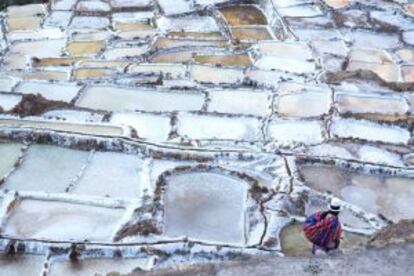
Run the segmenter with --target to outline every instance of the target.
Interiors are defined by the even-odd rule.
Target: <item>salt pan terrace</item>
[[[414,181],[413,127],[414,109],[414,5],[408,1],[308,0],[259,0],[253,1],[201,0],[53,0],[48,3],[8,7],[0,13],[0,242],[2,272],[11,275],[86,275],[156,269],[174,265],[233,259],[245,255],[308,255],[309,250],[298,251],[301,232],[297,225],[312,211],[324,209],[331,197],[339,197],[345,206],[341,218],[347,233],[344,251],[364,247],[370,237],[386,226],[404,219],[413,219]]]

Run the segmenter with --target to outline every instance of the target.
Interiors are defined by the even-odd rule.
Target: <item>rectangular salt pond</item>
[[[46,256],[34,255],[19,255],[7,256],[0,256],[0,266],[1,270],[0,274],[7,276],[16,276],[37,275],[41,275],[46,259]]]
[[[58,241],[69,241],[67,240],[82,241],[86,240],[93,241],[110,242],[118,222],[122,217],[124,213],[124,209],[114,209],[85,205],[51,201],[44,201],[25,199],[18,204],[12,212],[9,217],[3,231],[2,235],[17,237],[25,239],[42,239]]]
[[[27,82],[23,82],[17,86],[14,92],[18,93],[27,94],[41,94],[45,98],[51,100],[69,102],[76,96],[79,91],[80,91],[81,87],[76,84],[72,83],[59,84],[55,83],[48,83],[40,82],[31,81]]]
[[[245,202],[247,198],[247,185],[242,181],[227,176],[214,173],[200,173],[175,174],[167,179],[167,188],[165,194],[165,234],[172,237],[178,237],[187,236],[192,239],[230,244],[236,244],[241,245],[245,243],[244,230]]]
[[[84,94],[79,99],[76,104],[77,106],[81,107],[111,111],[133,111],[137,110],[148,111],[193,111],[200,110],[204,103],[204,95],[200,93],[190,92],[185,93],[165,92],[154,90],[145,90],[141,88],[137,89],[121,88],[106,86],[95,86],[86,90]]]
[[[163,115],[150,114],[140,113],[116,113],[111,116],[110,122],[114,124],[119,125],[129,126],[135,129],[139,138],[147,139],[147,140],[159,142],[165,141],[168,139],[171,128],[171,118],[167,116]]]
[[[14,171],[2,186],[3,189],[23,191],[40,191],[56,193],[63,193],[82,168],[86,163],[90,152],[45,145],[32,145],[28,150],[20,167]]]
[[[139,269],[146,270],[150,269],[152,258],[142,259],[136,258],[138,259],[84,259],[80,261],[75,263],[66,261],[56,261],[52,262],[49,273],[49,275],[53,276],[72,275],[80,276],[101,275],[118,275],[132,273],[134,269]]]
[[[7,143],[5,144],[0,144],[0,180],[7,174],[12,171],[16,162],[17,162],[19,157],[22,153],[22,150],[23,144]]]
[[[371,175],[359,173],[355,173],[333,167],[325,166],[315,166],[307,165],[302,166],[300,170],[304,178],[306,185],[320,192],[329,192],[340,197],[344,200],[361,208],[368,212],[384,215],[386,218],[396,222],[402,219],[414,219],[414,208],[411,207],[414,200],[414,179],[401,177],[378,175]]]
[[[95,196],[124,197],[133,197],[138,198],[140,194],[141,172],[140,174],[143,161],[138,157],[131,155],[109,152],[96,152],[92,158],[91,162],[87,167],[79,181],[75,186],[71,193]]]
[[[58,131],[78,133],[85,134],[97,135],[114,136],[123,136],[123,129],[120,127],[110,125],[102,124],[85,124],[69,123],[49,121],[38,121],[26,120],[0,119],[0,126],[21,127],[25,128],[46,129]]]
[[[272,97],[270,93],[260,91],[244,90],[222,90],[220,91],[213,91],[209,92],[210,100],[207,110],[210,112],[215,112],[236,114],[240,114],[262,116],[268,116],[271,112],[271,101]]]
[[[261,122],[257,118],[231,117],[207,116],[188,114],[178,114],[178,131],[179,135],[187,137],[191,139],[210,140],[236,140],[255,141],[260,139],[260,132]]]

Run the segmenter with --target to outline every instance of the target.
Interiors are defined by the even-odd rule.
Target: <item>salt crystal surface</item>
[[[8,219],[5,227],[3,231],[4,235],[17,237],[25,239],[29,238],[36,239],[44,239],[58,241],[69,241],[67,240],[80,241],[88,240],[91,241],[104,241],[108,242],[112,240],[112,234],[115,230],[117,223],[122,217],[124,209],[114,209],[84,205],[80,205],[54,201],[43,201],[26,199],[19,203]]]
[[[136,156],[118,153],[108,152],[96,152],[93,156],[91,162],[86,168],[82,176],[71,192],[71,193],[78,194],[96,196],[123,197],[133,197],[138,198],[140,194],[140,172],[142,164],[142,160]]]
[[[398,154],[387,151],[379,148],[366,145],[364,145],[359,149],[358,153],[359,157],[362,161],[393,166],[404,166],[403,162],[401,158]]]
[[[320,116],[328,113],[331,105],[331,93],[329,90],[323,91],[305,91],[304,92],[288,93],[284,93],[278,97],[278,102],[277,107],[277,112],[282,115],[296,117],[311,117]],[[306,108],[303,108],[303,103],[306,103]]]
[[[255,118],[230,118],[214,116],[202,116],[186,114],[178,114],[178,131],[179,135],[186,136],[192,139],[222,139],[243,140],[250,141],[257,140],[260,133],[260,121]]]
[[[312,147],[310,147],[308,151],[310,154],[318,156],[333,157],[344,159],[353,159],[354,157],[348,150],[344,148],[339,146],[335,146],[327,144],[322,144],[324,145],[319,145]]]
[[[168,178],[166,195],[165,196],[165,219],[166,235],[173,237],[176,236],[187,236],[192,239],[231,244],[243,245],[245,241],[244,234],[244,211],[247,192],[247,185],[243,181],[219,174],[211,173],[188,173],[172,176]]]
[[[59,27],[64,28],[68,27],[68,26],[73,15],[73,12],[65,11],[54,11],[45,19],[44,26],[51,27]]]
[[[104,116],[103,114],[96,113],[88,111],[70,110],[54,110],[46,112],[42,116],[42,117],[50,119],[62,120],[71,122],[82,123],[91,122],[95,122],[97,123],[102,121]]]
[[[278,120],[274,120],[269,123],[268,129],[268,134],[271,139],[279,143],[288,144],[294,143],[315,144],[323,142],[324,138],[322,133],[323,129],[321,123],[317,121],[308,121]]]
[[[0,91],[7,92],[11,92],[12,88],[16,85],[18,81],[16,78],[4,76],[0,76]]]
[[[88,16],[90,17],[84,16],[77,16],[72,19],[70,26],[70,28],[75,29],[103,29],[107,27],[109,27],[110,23],[109,19],[104,17],[96,17]]]
[[[62,55],[62,51],[66,44],[66,40],[60,39],[55,40],[44,40],[36,41],[20,42],[13,44],[10,48],[10,53],[16,53],[29,56],[40,58],[55,57],[59,57]]]
[[[315,5],[298,5],[296,6],[292,6],[281,8],[278,9],[278,12],[282,15],[280,16],[291,17],[312,17],[319,16],[323,14],[321,10]]]
[[[158,3],[160,6],[163,12],[167,15],[174,15],[188,12],[192,10],[192,5],[193,7],[192,1],[184,0],[178,0],[174,1],[166,0],[159,0]]]
[[[144,89],[140,88],[136,89],[109,87],[111,86],[92,86],[81,96],[77,102],[77,106],[112,111],[132,111],[136,110],[149,111],[163,111],[186,110],[200,110],[204,103],[204,97],[202,94],[194,93],[190,93],[162,92],[155,90]]]
[[[14,127],[23,128],[46,129],[68,132],[77,133],[96,135],[115,136],[121,136],[125,133],[122,128],[106,124],[87,124],[83,123],[81,124],[61,122],[42,120],[38,120],[38,117],[37,120],[0,119],[0,126]]]
[[[138,137],[152,141],[161,142],[166,141],[171,130],[170,117],[162,115],[149,114],[141,113],[116,113],[111,116],[110,122],[117,125],[131,126],[136,130]]]
[[[0,144],[0,179],[2,178],[13,169],[14,165],[17,161],[18,159],[21,154],[22,146],[24,145],[18,144],[7,143],[5,144]]]
[[[0,94],[0,108],[1,108],[5,111],[9,111],[15,107],[21,100],[22,96],[18,95],[12,95]]]
[[[157,19],[157,25],[162,31],[179,32],[218,32],[220,31],[215,21],[212,17],[202,16],[186,16],[184,17],[179,17],[175,18],[163,17]]]
[[[381,33],[377,33],[362,31],[354,31],[350,33],[350,34],[354,41],[354,45],[355,47],[366,48],[380,48],[384,49],[397,47],[399,43],[399,40],[398,35],[394,34],[390,35]]]
[[[74,83],[49,83],[41,82],[29,81],[27,82],[23,82],[19,84],[15,90],[16,93],[29,94],[40,94],[45,98],[50,100],[70,102],[77,94],[80,91],[81,87]]]
[[[140,8],[144,7],[149,6],[152,4],[152,0],[110,0],[110,3],[112,7],[117,8],[131,8],[135,7]]]
[[[402,219],[410,219],[414,218],[414,211],[408,206],[414,199],[414,179],[410,178],[394,177],[353,173],[333,167],[321,166],[303,166],[300,170],[305,180],[305,184],[314,189],[321,192],[329,191],[335,195],[341,197],[346,201],[360,207],[365,211],[384,215],[389,219],[396,222]]]
[[[6,276],[16,276],[37,275],[41,275],[43,270],[44,264],[46,260],[46,256],[36,255],[12,255],[14,256],[1,255],[0,260],[1,274]]]
[[[375,141],[379,141],[387,143],[393,143],[406,144],[410,138],[410,133],[404,128],[393,126],[385,126],[375,123],[367,121],[362,120],[346,119],[334,119],[331,128],[331,134],[338,137],[343,138],[356,138],[366,140]]]
[[[64,192],[71,182],[80,171],[81,167],[86,164],[89,153],[85,151],[74,150],[52,146],[38,145],[32,145],[29,149],[25,156],[24,161],[20,167],[9,177],[2,187],[4,189],[23,191],[40,191],[62,193]]]
[[[261,116],[265,116],[271,114],[271,102],[272,94],[268,92],[264,91],[244,90],[220,90],[216,91],[209,91],[210,101],[207,110],[210,112],[216,112],[238,114],[252,115]]]

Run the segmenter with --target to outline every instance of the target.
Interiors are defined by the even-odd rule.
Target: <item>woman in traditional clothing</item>
[[[340,240],[343,236],[343,231],[342,226],[339,220],[338,216],[341,210],[341,205],[339,199],[333,198],[330,203],[328,207],[328,211],[317,212],[307,217],[304,225],[304,229],[305,235],[308,239],[313,244],[312,253],[315,255],[321,252],[327,253],[338,248],[340,244]]]

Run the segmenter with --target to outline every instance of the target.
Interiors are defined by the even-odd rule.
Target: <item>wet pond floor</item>
[[[320,192],[324,192],[332,194],[371,213],[384,215],[386,218],[396,222],[402,219],[414,219],[414,209],[410,207],[414,199],[414,179],[401,177],[391,176],[372,175],[360,173],[355,173],[334,167],[324,166],[309,165],[303,166],[300,169],[306,185]]]
[[[310,242],[304,236],[302,224],[296,223],[284,228],[281,233],[281,238],[282,252],[287,256],[312,256],[311,250],[312,246]],[[352,233],[346,232],[340,246],[340,250],[350,250],[359,248],[367,244],[369,237]]]

